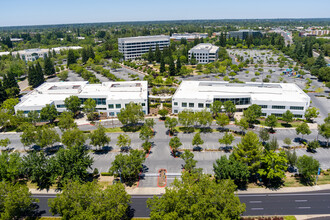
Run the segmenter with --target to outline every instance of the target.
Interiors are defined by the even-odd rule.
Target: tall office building
[[[135,59],[141,57],[141,56],[149,51],[149,48],[152,48],[153,52],[155,50],[157,45],[158,45],[159,49],[163,50],[164,47],[168,47],[170,44],[170,37],[165,35],[158,35],[154,36],[141,36],[137,37],[121,38],[118,39],[118,48],[119,52],[123,54],[125,60]]]

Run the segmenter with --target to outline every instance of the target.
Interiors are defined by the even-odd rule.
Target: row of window
[[[183,102],[181,103],[181,107],[185,107],[183,108],[190,106],[188,107],[193,108],[195,107],[195,103],[191,103]],[[211,106],[211,104],[205,104],[204,106],[204,103],[199,103],[197,104],[198,108],[205,108],[203,107],[210,108]],[[178,106],[178,102],[174,102],[174,104],[173,102],[174,106]]]
[[[250,98],[248,97],[246,98],[214,98],[214,101],[219,101],[223,103],[227,101],[231,101],[232,102],[236,105],[246,105],[251,104],[250,102]]]
[[[28,110],[27,111],[23,111],[23,114],[27,114],[31,111]],[[40,110],[36,110],[37,114],[38,113],[42,112]]]
[[[304,107],[302,106],[290,106],[290,110],[304,110]],[[283,109],[287,108],[285,106],[273,105],[270,107],[273,109]],[[266,105],[259,105],[260,107],[264,109],[264,108],[268,108],[268,106]]]
[[[106,98],[93,98],[91,99],[95,100],[97,105],[106,105]],[[83,103],[89,98],[80,98],[81,102],[82,103]]]
[[[121,112],[109,112],[109,116],[119,116],[117,115]],[[147,111],[143,110],[143,113],[146,114],[146,112]]]
[[[148,44],[158,44],[165,43],[169,44],[171,42],[167,41],[152,41],[150,42],[139,42],[125,43],[121,43],[118,45],[126,45],[124,46],[129,45],[133,45]]]
[[[108,107],[108,109],[121,109],[122,108],[122,104],[109,104]],[[141,103],[141,106],[144,107],[145,105],[145,103]],[[125,108],[128,104],[127,102],[125,105]]]
[[[293,118],[303,118],[303,115],[299,114],[295,114],[294,113]],[[282,117],[283,114],[276,113],[272,113],[271,115],[275,115],[277,117]],[[265,116],[264,114],[263,116]]]

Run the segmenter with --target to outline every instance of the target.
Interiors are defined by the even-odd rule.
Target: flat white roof
[[[122,38],[118,38],[118,42],[121,43],[130,43],[141,42],[158,41],[162,40],[163,41],[168,41],[170,40],[170,36],[164,35],[156,35],[152,36],[144,36],[132,37]]]
[[[216,53],[216,51],[217,51],[219,47],[213,45],[209,43],[203,43],[199,44],[194,47],[190,50],[188,51],[190,52],[194,52],[199,50],[208,51],[210,53]]]
[[[55,101],[59,101],[61,102],[72,95],[78,96],[80,98],[106,98],[106,100],[126,100],[147,99],[148,92],[147,90],[148,88],[147,81],[136,81],[114,82],[104,82],[101,84],[90,84],[86,81],[78,81],[74,82],[48,82],[44,83],[31,92],[26,95],[22,97],[21,101],[18,105],[14,106],[19,109],[22,107],[43,106],[47,104],[50,104]]]
[[[173,99],[200,99],[211,100],[213,101],[214,97],[220,98],[250,97],[252,102],[252,100],[259,101],[272,101],[295,102],[305,102],[309,100],[308,95],[301,90],[296,84],[290,83],[258,83],[254,82],[240,83],[230,83],[222,81],[182,81],[182,82],[173,97]]]

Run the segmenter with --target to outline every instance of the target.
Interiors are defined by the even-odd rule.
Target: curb
[[[157,179],[157,186],[161,188],[163,188],[167,186],[167,174],[166,176],[167,170],[162,168],[158,170],[159,175]],[[159,186],[160,171],[162,170],[165,170],[165,185],[163,186]]]

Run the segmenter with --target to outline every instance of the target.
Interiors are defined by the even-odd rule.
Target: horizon
[[[258,19],[262,20],[273,19],[316,19],[329,18],[328,8],[330,8],[330,2],[326,0],[318,0],[317,3],[307,0],[279,0],[275,2],[271,2],[260,0],[252,0],[247,2],[243,0],[237,0],[233,2],[210,0],[205,1],[202,3],[197,0],[182,0],[178,2],[173,0],[168,0],[166,3],[149,0],[136,1],[130,0],[125,1],[125,3],[102,0],[97,0],[92,3],[86,0],[75,0],[69,1],[59,0],[55,2],[51,1],[32,0],[28,2],[23,2],[20,0],[4,1],[1,6],[5,9],[16,9],[14,10],[4,10],[0,15],[0,27],[35,26],[71,24],[115,23],[136,22],[173,21],[198,20],[223,20]]]

